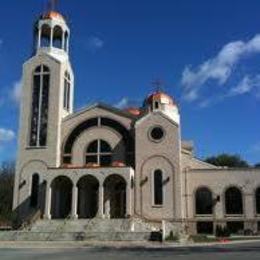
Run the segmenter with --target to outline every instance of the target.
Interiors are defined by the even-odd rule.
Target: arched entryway
[[[125,218],[126,216],[126,186],[127,186],[126,182],[121,176],[117,175],[112,175],[108,177],[107,177],[104,183],[104,205],[105,215],[111,218]]]
[[[64,219],[68,217],[71,213],[72,190],[72,186],[73,186],[71,181],[68,177],[62,176],[61,176],[54,179],[51,185],[52,193],[51,214],[52,218],[55,219]]]
[[[96,217],[98,210],[98,204],[99,198],[98,200],[99,188],[99,183],[97,179],[95,177],[88,175],[89,176],[85,176],[80,179],[77,185],[78,187],[78,217],[81,218],[92,218]]]

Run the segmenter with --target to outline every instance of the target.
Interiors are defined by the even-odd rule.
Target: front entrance
[[[104,204],[105,216],[111,218],[125,218],[126,216],[126,185],[127,187],[125,180],[121,177],[117,175],[111,175],[105,180],[104,185]]]
[[[51,187],[52,191],[52,192],[51,215],[53,219],[64,219],[68,217],[71,213],[71,209],[72,191],[72,183],[70,179],[69,178],[64,176],[60,176],[53,180]]]
[[[81,218],[92,218],[96,217],[98,210],[98,203],[99,199],[98,198],[99,184],[98,180],[94,177],[89,175],[80,179],[78,183],[78,217]]]

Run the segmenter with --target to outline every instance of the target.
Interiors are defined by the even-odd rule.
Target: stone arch
[[[58,176],[52,181],[51,186],[52,192],[51,211],[51,215],[53,219],[64,219],[70,216],[71,215],[72,195],[72,190],[73,184],[70,178],[66,176]]]
[[[127,183],[124,178],[119,175],[115,174],[112,174],[106,178],[103,185],[104,187],[104,204],[105,214],[106,214],[111,218],[125,218],[126,216],[126,195]]]
[[[134,150],[134,141],[132,136],[131,135],[129,130],[119,122],[113,119],[106,117],[93,117],[95,118],[90,118],[82,122],[73,129],[65,140],[63,146],[63,163],[68,164],[72,163],[72,153],[74,144],[83,132],[91,128],[96,127],[105,127],[113,129],[115,131],[121,136],[125,146],[127,155],[126,157],[127,161],[126,163],[131,165],[133,164]]]
[[[225,213],[228,215],[242,215],[243,213],[243,194],[240,188],[236,186],[231,186],[227,188],[224,193],[225,203]]]
[[[213,213],[213,194],[210,188],[205,186],[201,186],[196,189],[194,193],[194,197],[195,213],[197,215],[212,215]]]
[[[79,218],[95,218],[98,212],[98,205],[99,197],[98,199],[99,191],[99,183],[98,179],[91,175],[87,175],[80,178],[77,184],[78,190],[78,211],[77,213]]]
[[[177,182],[177,177],[175,173],[175,168],[171,161],[166,157],[162,155],[155,155],[146,159],[142,164],[140,174],[138,186],[137,186],[140,190],[141,215],[148,218],[159,219],[163,217],[167,217],[171,218],[175,216],[177,204],[176,199],[177,195],[176,194],[177,191],[175,183]],[[164,205],[160,205],[160,210],[158,210],[158,207],[154,207],[153,192],[153,172],[158,169],[162,170],[163,174],[163,187]],[[139,195],[138,197],[136,193],[135,200],[136,198],[136,204],[138,203]]]

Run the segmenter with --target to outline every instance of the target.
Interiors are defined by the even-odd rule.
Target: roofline
[[[95,108],[101,108],[109,111],[122,116],[125,117],[129,118],[133,120],[137,118],[136,117],[130,113],[109,105],[101,102],[97,102],[97,103],[92,104],[75,112],[74,113],[69,115],[63,119],[63,122],[65,122],[82,114],[86,112]]]
[[[246,168],[242,167],[244,168],[234,168],[222,167],[219,167],[215,168],[207,168],[209,169],[202,168],[204,169],[197,168],[193,168],[189,169],[189,172],[196,171],[224,171],[222,172],[227,171],[252,171],[259,172],[260,174],[260,169],[258,168],[250,167]]]

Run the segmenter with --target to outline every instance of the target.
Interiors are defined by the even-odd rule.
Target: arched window
[[[62,43],[63,45],[63,32],[61,27],[59,26],[55,26],[53,30],[53,47],[61,49],[63,48]]]
[[[112,159],[112,150],[110,146],[106,141],[102,140],[96,140],[92,142],[91,142],[87,148],[86,155],[86,164],[96,164],[102,166],[107,166],[111,165]]]
[[[65,38],[64,49],[67,53],[69,49],[68,50],[69,46],[69,34],[66,30],[65,34]]]
[[[195,196],[196,214],[197,215],[211,215],[213,212],[213,204],[212,193],[208,188],[204,187],[197,189]]]
[[[163,205],[163,173],[162,171],[158,169],[159,170],[155,170],[153,174],[153,203],[156,207],[157,206]]]
[[[237,188],[235,187],[231,187],[225,191],[225,202],[226,214],[233,215],[238,215],[243,214],[243,200],[241,191]]]
[[[65,110],[69,111],[70,110],[70,106],[71,90],[71,79],[69,74],[66,70],[64,78],[64,98],[63,105]]]
[[[256,212],[259,216],[260,212],[260,187],[258,187],[255,193],[255,198]]]
[[[31,122],[30,146],[35,147],[42,147],[46,146],[47,142],[47,138],[48,116],[49,98],[50,76],[50,71],[48,67],[41,65],[36,68],[34,72],[33,79],[32,107]]]
[[[32,208],[36,208],[38,206],[39,190],[39,175],[37,174],[33,174],[32,179],[31,190],[30,205]]]
[[[50,45],[51,39],[51,29],[49,25],[45,24],[41,27],[41,31],[40,46],[43,47],[50,47],[51,43]]]

